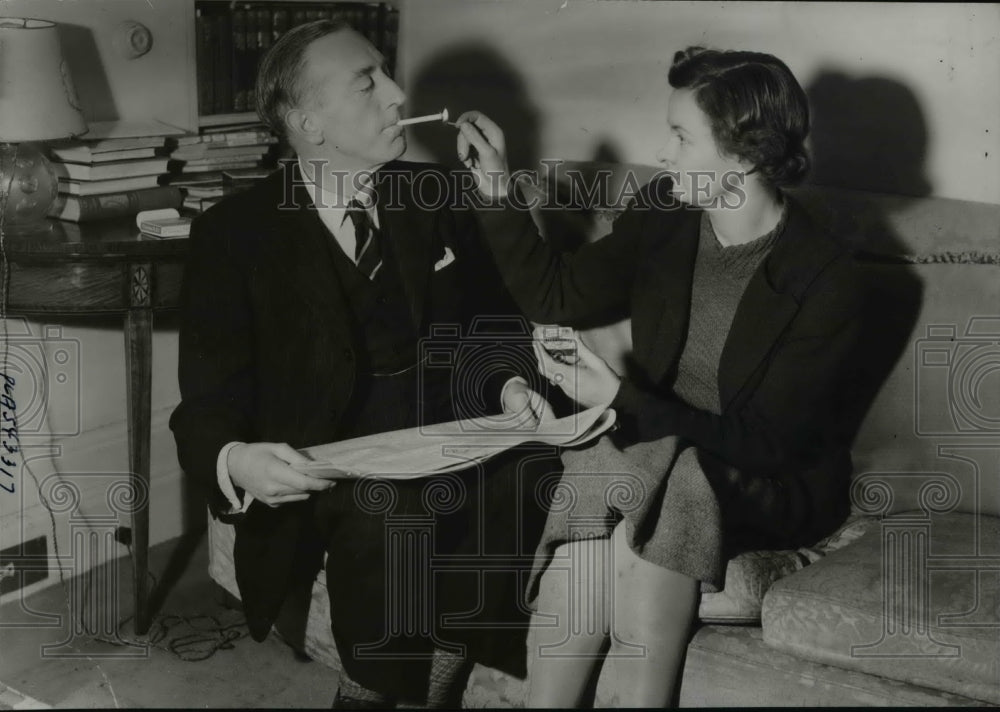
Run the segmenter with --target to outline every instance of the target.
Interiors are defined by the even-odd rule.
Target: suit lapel
[[[306,190],[301,184],[302,177],[296,163],[292,169],[296,183],[281,184],[281,195],[291,195],[274,214],[271,230],[273,242],[273,269],[285,273],[285,283],[311,305],[317,315],[328,320],[330,325],[347,329],[346,313],[349,307],[341,289],[331,252],[333,248],[332,239],[322,222]],[[282,181],[288,180],[286,175],[278,175]],[[288,168],[282,168],[280,174]]]
[[[379,172],[377,201],[379,221],[384,237],[389,243],[398,266],[414,324],[419,328],[422,324],[430,276],[433,262],[431,252],[434,243],[436,212],[423,208],[413,193],[412,173],[391,163]]]

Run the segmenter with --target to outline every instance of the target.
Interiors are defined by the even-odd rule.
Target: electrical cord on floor
[[[167,652],[186,662],[198,662],[211,658],[217,651],[234,649],[234,643],[248,635],[247,625],[242,615],[234,622],[224,623],[215,616],[206,614],[192,616],[164,613],[153,616],[148,633],[143,637],[129,637],[122,634],[122,627],[134,619],[134,614],[119,620],[117,629],[118,641],[101,636],[93,636],[93,640],[121,647],[132,645],[148,645]],[[147,572],[151,582],[148,590],[154,590],[158,582],[154,574]],[[130,564],[134,566],[132,546],[127,545]],[[171,633],[182,626],[193,632],[183,632]]]
[[[145,636],[126,636],[121,629],[135,617],[133,613],[118,621],[116,631],[117,640],[93,633],[88,629],[86,612],[90,591],[88,587],[79,615],[82,630],[93,640],[118,647],[135,646],[151,646],[167,652],[186,662],[198,662],[211,658],[217,651],[233,649],[235,642],[247,636],[248,631],[244,617],[240,615],[237,621],[226,623],[214,616],[206,614],[190,616],[168,613],[158,614],[153,617],[149,631]],[[25,458],[23,468],[34,482],[40,501],[48,515],[55,559],[60,560],[60,552],[54,513],[41,488],[40,482]],[[62,567],[57,567],[60,584],[66,596],[67,615],[72,618],[71,603],[72,597]],[[146,572],[150,579],[149,590],[154,590],[158,582],[153,572]],[[127,545],[129,564],[134,567],[134,554],[131,546]]]
[[[187,616],[167,613],[154,616],[149,632],[143,637],[128,637],[122,634],[122,627],[134,618],[134,614],[121,619],[117,625],[115,640],[90,632],[86,624],[86,598],[79,612],[81,627],[92,640],[115,646],[151,646],[165,651],[184,661],[197,662],[211,658],[217,651],[233,649],[235,642],[247,636],[248,630],[244,618],[232,623],[225,623],[211,615]],[[0,359],[0,372],[6,375],[9,359],[9,333],[7,319],[7,308],[9,297],[11,268],[6,251],[6,215],[13,179],[13,167],[17,160],[17,149],[15,145],[7,185],[0,190],[0,339],[4,340]],[[44,495],[38,478],[31,468],[18,441],[16,452],[21,453],[22,470],[27,472],[34,483],[40,501],[49,517],[53,550],[56,562],[61,559],[54,511]],[[70,591],[61,566],[57,567],[60,584],[66,596],[67,619],[73,619]],[[11,407],[9,425],[13,433],[19,433],[17,407]],[[97,667],[111,692],[116,708],[118,701],[110,682],[98,663]],[[128,550],[130,565],[135,566],[133,553],[130,544]],[[156,577],[149,571],[153,583],[149,590],[153,590],[157,582]],[[46,371],[41,377],[48,379]],[[57,470],[56,476],[63,479]]]

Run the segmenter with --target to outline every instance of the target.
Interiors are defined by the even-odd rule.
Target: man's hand
[[[503,410],[505,414],[514,415],[518,421],[517,427],[536,429],[542,421],[555,418],[553,410],[545,398],[530,388],[524,379],[517,377],[506,383],[501,395]]]
[[[551,383],[557,386],[571,398],[586,408],[610,404],[620,388],[621,379],[602,358],[588,348],[576,334],[577,350],[577,363],[565,364],[557,361],[543,348],[541,339],[536,339],[533,345],[537,359],[539,372]]]
[[[457,139],[457,147],[458,157],[477,179],[477,187],[481,195],[487,198],[501,198],[507,196],[509,176],[504,135],[502,130],[490,119],[478,111],[469,111],[462,114],[457,121],[459,132]]]
[[[289,465],[311,461],[286,443],[274,443],[262,442],[234,446],[228,454],[227,464],[230,477],[234,484],[248,492],[255,498],[272,507],[291,502],[307,499],[312,492],[326,490],[335,485],[335,481],[311,477],[294,470]]]

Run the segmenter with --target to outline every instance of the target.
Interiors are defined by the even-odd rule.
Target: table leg
[[[128,415],[129,468],[135,499],[132,517],[133,568],[135,607],[135,630],[137,634],[147,633],[151,622],[148,607],[149,599],[147,585],[149,530],[150,457],[152,334],[152,314],[150,309],[133,308],[126,314],[125,327]]]

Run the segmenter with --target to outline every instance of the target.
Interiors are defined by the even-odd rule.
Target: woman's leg
[[[628,546],[624,520],[616,526],[612,538],[612,545],[616,575],[614,615],[608,664],[612,669],[612,686],[615,692],[614,707],[666,707],[672,702],[689,636],[690,626],[697,612],[700,596],[699,581],[682,574],[666,569],[639,558]],[[635,645],[645,646],[645,654],[635,655]]]
[[[533,642],[529,655],[529,690],[526,707],[580,707],[596,664],[602,659],[602,650],[608,637],[611,615],[610,583],[613,574],[610,539],[581,540],[561,545],[556,549],[554,557],[540,579],[536,613],[532,621],[533,630],[529,637]]]

